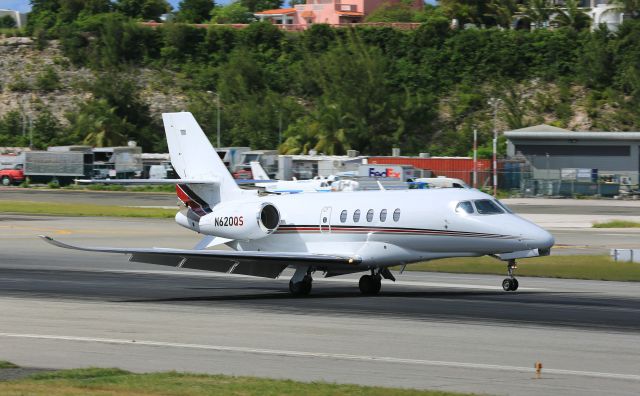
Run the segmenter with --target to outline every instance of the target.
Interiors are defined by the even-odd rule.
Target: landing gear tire
[[[289,283],[289,289],[291,294],[298,296],[306,296],[310,294],[312,287],[312,277],[308,275],[300,282],[293,283],[291,280]]]
[[[518,280],[514,276],[514,272],[517,267],[516,263],[514,259],[508,261],[507,268],[508,276],[510,277],[504,279],[502,283],[502,287],[504,291],[517,291],[519,284]]]
[[[502,287],[504,291],[516,291],[518,288],[519,284],[517,279],[515,278],[505,278],[502,283]]]
[[[359,281],[359,289],[363,295],[374,295],[378,294],[381,288],[381,280],[380,276],[374,275],[363,275]]]

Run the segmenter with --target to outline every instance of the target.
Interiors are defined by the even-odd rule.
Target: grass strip
[[[343,385],[320,382],[306,383],[287,380],[266,379],[253,377],[235,377],[219,375],[202,375],[172,372],[162,373],[136,374],[118,369],[110,369],[88,368],[42,373],[20,380],[0,382],[0,394],[5,395],[106,395],[118,396],[141,395],[187,395],[191,396],[210,395],[292,395],[378,395],[403,396],[407,395],[438,396],[462,395],[458,393],[349,385]]]
[[[67,203],[34,202],[30,201],[0,201],[0,213],[31,214],[56,215],[67,216],[89,216],[112,217],[133,217],[156,218],[173,218],[178,209],[140,208],[134,208],[130,207]]]
[[[609,256],[601,255],[567,255],[565,256],[547,256],[518,260],[517,276],[525,276],[593,280],[626,281],[640,281],[640,263],[614,262]],[[407,266],[407,270],[436,272],[488,274],[506,275],[506,263],[490,257],[484,257],[443,259],[430,261]]]
[[[0,369],[4,369],[19,368],[19,366],[7,361],[0,360]]]
[[[593,224],[593,228],[640,228],[640,223],[638,222],[629,221],[623,220],[613,220],[607,222],[597,223]]]
[[[175,193],[176,189],[175,184],[167,185],[147,185],[129,186],[121,185],[91,184],[89,185],[71,185],[60,188],[63,190],[83,191],[114,191],[137,192],[158,192]]]

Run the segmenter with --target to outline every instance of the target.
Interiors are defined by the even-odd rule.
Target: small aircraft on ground
[[[128,254],[131,261],[203,270],[276,278],[289,266],[295,267],[295,272],[289,283],[290,292],[297,295],[310,294],[314,274],[322,273],[327,277],[366,271],[359,281],[360,291],[367,296],[380,292],[382,278],[395,280],[389,267],[448,257],[472,257],[490,255],[506,262],[508,277],[501,283],[505,292],[518,289],[518,282],[514,275],[517,259],[549,254],[555,240],[550,233],[515,214],[493,197],[474,189],[387,190],[346,192],[338,194],[260,194],[255,190],[242,190],[235,182],[191,113],[163,113],[163,118],[172,164],[181,179],[165,181],[176,185],[177,195],[184,205],[175,218],[178,224],[205,236],[193,249],[80,247],[68,245],[43,236],[44,240],[58,247],[89,251]],[[211,250],[206,248],[225,245],[233,250]]]
[[[306,180],[271,180],[258,161],[251,161],[250,165],[254,183],[256,187],[264,189],[266,192],[281,193],[321,192],[331,192],[331,184],[333,180],[317,178]]]

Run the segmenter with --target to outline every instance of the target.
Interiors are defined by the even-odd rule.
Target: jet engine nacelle
[[[216,205],[211,212],[201,218],[199,224],[200,233],[231,239],[253,240],[265,237],[276,231],[280,222],[280,214],[276,207],[270,203],[254,202],[230,202]]]

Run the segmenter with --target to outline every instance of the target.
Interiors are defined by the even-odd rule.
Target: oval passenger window
[[[369,209],[371,210],[368,210],[366,217],[367,222],[371,222],[372,221],[374,216],[374,212],[373,209]]]

